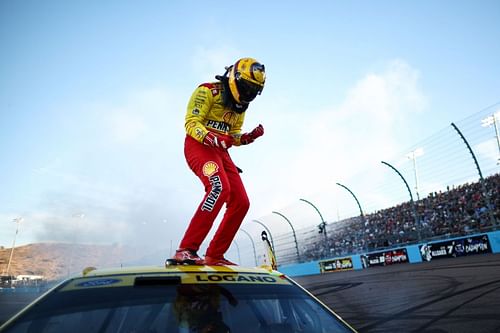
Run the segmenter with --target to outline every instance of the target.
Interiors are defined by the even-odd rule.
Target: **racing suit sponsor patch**
[[[204,133],[202,129],[201,128],[197,128],[196,127],[195,132],[196,137],[201,138],[204,136]]]
[[[211,189],[205,200],[202,205],[201,210],[204,211],[212,211],[222,191],[222,184],[219,175],[213,175],[209,177],[209,180],[211,184]]]
[[[230,131],[230,125],[224,122],[212,120],[208,120],[206,126],[217,130],[222,132],[227,133]]]
[[[203,87],[208,88],[211,92],[212,96],[216,97],[214,96],[218,95],[220,90],[219,89],[220,85],[211,83],[204,83],[200,85],[199,86],[199,87]],[[205,96],[206,92],[204,90],[202,94],[204,94]],[[202,91],[201,89],[200,91]]]
[[[215,174],[218,170],[219,167],[218,167],[217,163],[216,163],[212,161],[207,161],[203,166],[202,170],[204,175],[208,177],[210,177]]]

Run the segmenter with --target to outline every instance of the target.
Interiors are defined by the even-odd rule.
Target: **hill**
[[[119,267],[127,262],[133,261],[137,262],[141,261],[132,248],[126,248],[122,246],[114,245],[94,245],[78,244],[56,243],[38,243],[15,247],[10,268],[10,275],[30,274],[43,276],[48,280],[57,280],[79,272],[84,268],[89,266],[100,267]],[[0,251],[0,273],[6,274],[9,259],[11,252],[11,248],[2,248]]]

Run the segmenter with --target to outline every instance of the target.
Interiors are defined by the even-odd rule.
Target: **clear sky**
[[[185,106],[195,86],[211,80],[240,57],[254,57],[267,66],[267,83],[262,95],[254,101],[247,112],[246,131],[262,122],[266,134],[250,146],[232,148],[232,157],[241,168],[252,204],[247,219],[268,220],[278,233],[278,225],[269,214],[295,205],[315,219],[309,208],[296,203],[299,197],[320,198],[330,197],[336,179],[352,183],[358,174],[369,172],[369,162],[389,158],[454,122],[500,101],[500,2],[496,1],[236,1],[23,1],[5,0],[0,3],[0,245],[10,246],[15,232],[14,217],[24,217],[17,244],[45,241],[113,242],[163,248],[175,247],[203,194],[202,186],[186,165],[183,154]],[[341,207],[321,203],[326,220],[335,220]],[[302,226],[318,223],[305,219]],[[254,229],[246,221],[243,228]],[[292,216],[299,209],[289,209]]]

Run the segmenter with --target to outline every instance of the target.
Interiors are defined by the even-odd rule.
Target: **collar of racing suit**
[[[218,75],[217,74],[216,79],[221,81],[223,88],[222,95],[223,93],[223,102],[225,106],[230,108],[233,111],[239,114],[244,113],[247,109],[249,104],[248,103],[244,104],[237,103],[234,99],[230,91],[229,82],[227,75]]]

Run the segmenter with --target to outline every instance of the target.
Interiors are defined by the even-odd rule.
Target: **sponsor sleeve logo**
[[[202,138],[204,135],[204,133],[202,129],[198,127],[199,128],[195,128],[195,136],[198,138]]]
[[[196,96],[194,100],[195,106],[200,107],[200,108],[205,104],[206,100],[206,98],[202,96]]]

